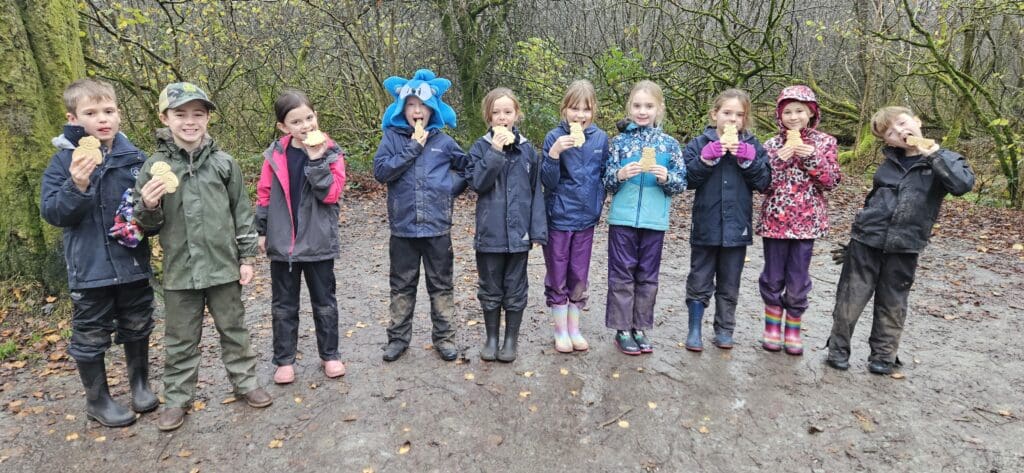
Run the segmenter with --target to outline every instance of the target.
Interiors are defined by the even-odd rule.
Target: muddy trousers
[[[687,277],[686,292],[687,301],[699,301],[707,308],[713,293],[715,300],[714,330],[716,335],[724,333],[731,335],[735,328],[735,315],[741,278],[747,246],[730,247],[691,245],[690,272]]]
[[[654,324],[654,310],[659,284],[660,265],[665,231],[636,228],[626,226],[610,225],[609,229],[608,244],[608,288],[606,308],[606,327],[616,330],[629,330],[633,329],[646,330],[652,329]]]
[[[869,343],[871,351],[869,361],[895,362],[899,343],[907,312],[909,292],[914,281],[918,257],[917,253],[887,253],[854,240],[850,240],[837,288],[836,303],[833,313],[833,325],[828,345],[830,359],[846,361],[849,357],[851,339],[858,320],[869,299],[874,296],[873,318]]]
[[[763,238],[764,258],[764,268],[759,278],[760,292],[765,305],[783,307],[789,315],[800,318],[808,306],[808,295],[812,287],[812,283],[809,273],[809,266],[812,256],[814,239],[783,239]]]
[[[273,347],[274,353],[273,363],[278,366],[294,364],[298,341],[300,286],[300,277],[304,277],[311,301],[319,358],[325,361],[339,359],[338,347],[339,343],[338,314],[336,295],[336,284],[333,259],[324,261],[306,262],[271,262]]]
[[[486,253],[476,252],[476,259],[479,278],[478,283],[478,299],[484,312],[496,310],[504,308],[506,312],[515,311],[524,311],[527,305],[528,291],[527,265],[529,252],[507,253]]]
[[[208,308],[220,338],[222,360],[228,374],[229,380],[237,394],[243,395],[258,388],[255,371],[256,357],[251,348],[250,336],[244,321],[245,311],[241,298],[241,287],[238,281],[203,289],[187,290],[165,290],[166,319],[165,324],[165,339],[166,359],[163,377],[165,403],[167,407],[189,407],[194,397],[201,356],[199,346],[202,334],[204,308]]]
[[[390,324],[387,330],[388,343],[397,342],[409,346],[412,335],[412,322],[419,279],[421,260],[426,274],[426,286],[430,298],[432,326],[432,340],[435,347],[442,348],[446,346],[454,348],[454,338],[455,330],[451,322],[454,314],[453,289],[453,253],[450,234],[436,237],[410,238],[391,236],[389,248],[390,264]]]
[[[594,227],[578,231],[549,230],[548,242],[543,248],[546,269],[545,282],[546,306],[559,306],[572,303],[581,308],[585,307],[588,299],[589,271],[593,245]]]
[[[70,294],[72,302],[72,333],[67,353],[78,362],[96,362],[104,359],[105,353],[111,345],[111,335],[114,334],[114,343],[120,344],[148,340],[153,328],[153,291],[147,279],[130,283],[94,288],[73,290]]]

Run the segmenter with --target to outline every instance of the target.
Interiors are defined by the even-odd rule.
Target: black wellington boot
[[[500,320],[501,308],[490,310],[484,310],[484,317],[486,333],[486,340],[484,345],[480,351],[480,358],[485,361],[493,361],[497,358],[499,337]]]
[[[148,347],[148,339],[124,344],[127,371],[132,395],[131,407],[135,412],[144,413],[152,411],[159,406],[159,401],[150,388],[148,381],[149,368]]]
[[[523,314],[523,310],[513,311],[505,310],[506,325],[504,343],[497,357],[498,361],[505,362],[511,362],[515,360],[517,356],[517,341]]]
[[[118,404],[111,398],[106,378],[105,361],[101,359],[97,361],[77,363],[79,373],[86,392],[86,412],[88,417],[107,427],[120,427],[133,424],[136,419],[134,413]]]

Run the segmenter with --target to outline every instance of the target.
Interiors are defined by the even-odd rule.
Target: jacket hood
[[[802,85],[795,85],[784,88],[780,93],[777,99],[776,116],[776,122],[781,133],[785,133],[787,129],[783,124],[781,116],[783,108],[789,103],[793,101],[798,101],[808,106],[812,114],[807,127],[809,129],[816,129],[820,121],[820,109],[815,94],[808,86]]]
[[[78,145],[79,140],[87,135],[83,127],[65,123],[62,134],[51,139],[51,144],[59,150],[74,150]],[[131,143],[123,133],[118,132],[112,144],[111,149],[106,152],[113,155],[138,152],[138,148]]]
[[[432,112],[425,128],[429,130],[440,129],[447,125],[452,128],[456,127],[457,118],[454,110],[448,104],[444,103],[441,97],[451,86],[451,80],[437,77],[435,73],[428,69],[420,69],[415,72],[414,76],[410,79],[394,76],[388,78],[383,81],[383,88],[394,97],[394,102],[385,110],[382,120],[382,129],[390,127],[395,128],[412,128],[412,124],[408,123],[404,116],[404,106],[408,96],[417,96]]]

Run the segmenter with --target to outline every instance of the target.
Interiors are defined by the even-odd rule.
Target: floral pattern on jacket
[[[842,179],[837,159],[837,140],[830,135],[807,127],[800,132],[804,143],[812,145],[816,152],[803,158],[795,155],[788,160],[779,159],[778,153],[785,141],[785,135],[780,133],[765,142],[764,147],[769,157],[772,180],[763,200],[756,233],[765,238],[788,239],[815,239],[827,235],[829,227],[825,192],[836,188]]]

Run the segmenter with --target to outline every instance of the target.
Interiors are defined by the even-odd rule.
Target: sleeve
[[[761,144],[755,139],[750,142],[755,147],[755,158],[749,167],[739,169],[742,175],[749,187],[763,193],[768,188],[771,183],[771,172],[768,163],[767,154]]]
[[[542,176],[543,169],[536,166],[544,161],[545,157],[541,156],[537,156],[535,148],[530,147],[533,156],[534,168],[531,178],[532,195],[531,202],[531,213],[530,234],[531,242],[542,245],[546,245],[548,240],[548,234],[546,204],[543,191]]]
[[[488,193],[494,186],[496,180],[502,170],[505,158],[504,153],[496,150],[488,143],[483,139],[479,139],[472,147],[470,151],[470,165],[467,171],[467,176],[469,180],[469,186],[478,194]]]
[[[799,167],[807,173],[814,186],[824,191],[830,191],[838,187],[842,177],[838,163],[837,141],[834,137],[829,136],[820,143],[816,143],[816,149],[812,155],[802,158],[797,158]]]
[[[949,193],[956,196],[960,196],[970,192],[974,185],[975,181],[975,175],[964,157],[958,153],[943,148],[938,151],[928,158],[928,160],[936,176]]]
[[[144,164],[137,177],[134,193],[138,198],[134,210],[133,216],[138,226],[148,233],[153,234],[160,230],[164,222],[164,216],[162,203],[155,208],[151,209],[146,208],[142,198],[142,189],[145,185],[152,177],[149,171],[154,161],[151,156]]]
[[[561,162],[550,157],[549,152],[553,144],[557,139],[556,133],[553,131],[548,133],[543,144],[542,153],[540,157],[541,175],[541,180],[544,188],[551,190],[557,188],[560,179],[561,167]]]
[[[265,159],[262,167],[259,181],[257,187],[257,204],[255,212],[256,216],[256,227],[259,235],[266,235],[267,227],[266,229],[269,208],[270,198],[272,190],[273,171],[269,159]]]
[[[338,145],[332,143],[331,148],[327,151],[327,155],[317,161],[309,161],[305,170],[307,180],[310,184],[315,197],[324,204],[330,205],[335,204],[340,200],[346,180],[345,167],[345,154]]]
[[[669,146],[670,154],[667,168],[668,172],[668,177],[665,183],[659,184],[665,194],[671,196],[681,193],[686,189],[686,166],[678,143],[673,139]]]
[[[412,166],[424,148],[416,140],[406,139],[404,147],[399,150],[393,150],[392,141],[400,141],[401,136],[393,140],[389,138],[390,133],[386,130],[373,160],[374,178],[382,183],[388,183],[400,178],[408,168]]]
[[[452,182],[451,196],[456,197],[463,193],[468,186],[466,171],[470,164],[469,156],[465,152],[454,139],[450,139],[449,154],[451,158],[450,171]]]
[[[252,264],[258,250],[256,229],[252,209],[240,167],[234,159],[230,159],[231,167],[231,175],[227,185],[227,191],[235,229],[235,237],[241,264]]]
[[[70,175],[69,169],[65,166],[61,157],[61,153],[57,153],[52,158],[47,168],[44,172],[41,187],[41,216],[50,224],[59,227],[72,227],[81,222],[94,205],[94,199],[95,193],[94,186],[90,185],[85,194],[78,189]]]
[[[604,168],[603,180],[606,191],[614,194],[617,192],[621,184],[617,176],[618,171],[622,168],[620,147],[616,140],[610,144]]]
[[[713,172],[714,168],[703,163],[700,158],[701,146],[700,140],[695,138],[688,143],[683,151],[683,158],[686,169],[686,175],[687,187],[690,189],[698,189],[704,185],[710,177]]]

